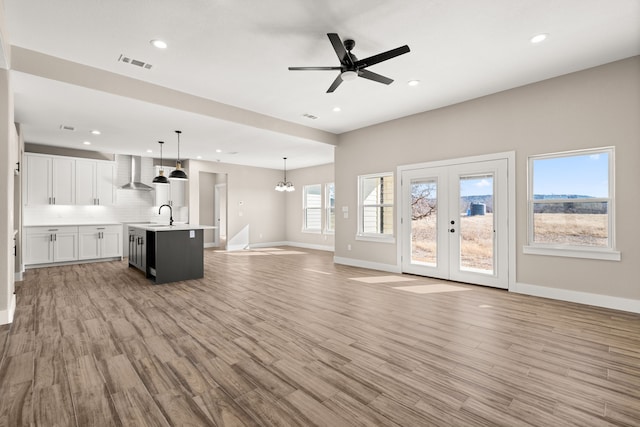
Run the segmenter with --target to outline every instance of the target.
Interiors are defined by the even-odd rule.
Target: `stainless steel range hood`
[[[141,164],[142,160],[141,156],[131,156],[131,167],[130,182],[119,188],[123,189],[136,190],[149,191],[153,189],[152,187],[141,182]]]

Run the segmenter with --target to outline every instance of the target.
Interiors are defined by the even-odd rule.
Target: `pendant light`
[[[186,174],[182,169],[182,167],[180,157],[180,137],[181,131],[176,129],[175,133],[177,134],[178,140],[178,158],[176,162],[176,169],[171,172],[168,179],[187,180],[188,178]]]
[[[275,190],[278,191],[282,192],[286,191],[287,192],[291,192],[295,190],[294,184],[286,179],[286,163],[287,157],[283,157],[284,163],[284,180],[277,183]]]
[[[160,149],[161,159],[160,166],[159,175],[154,178],[152,182],[155,184],[169,184],[169,180],[165,175],[164,177],[163,162],[163,152],[162,148],[164,143],[163,141],[157,141],[160,145]]]

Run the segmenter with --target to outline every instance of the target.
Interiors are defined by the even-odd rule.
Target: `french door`
[[[491,160],[405,170],[401,172],[402,226],[402,271],[425,276],[508,289],[508,272],[509,250],[507,159]]]

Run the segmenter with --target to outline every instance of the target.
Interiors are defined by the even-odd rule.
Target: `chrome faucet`
[[[164,204],[159,207],[159,215],[160,215],[162,207],[168,207],[170,210],[170,222],[169,224],[170,226],[173,225],[173,220],[174,222],[172,215],[172,207],[168,204]]]

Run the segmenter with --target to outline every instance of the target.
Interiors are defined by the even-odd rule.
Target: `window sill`
[[[590,259],[617,261],[621,261],[621,252],[607,249],[591,249],[569,248],[548,247],[532,246],[523,246],[523,254],[541,255]]]
[[[302,233],[317,234],[322,234],[320,229],[302,229],[301,231]]]
[[[395,237],[393,236],[377,235],[371,235],[359,234],[355,236],[355,240],[364,241],[374,242],[387,243],[395,243]]]

